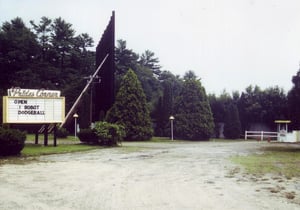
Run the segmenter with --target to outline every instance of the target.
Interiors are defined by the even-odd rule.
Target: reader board
[[[38,97],[19,97],[3,96],[3,123],[29,124],[54,123],[63,123],[65,116],[65,98],[63,97],[52,98]]]

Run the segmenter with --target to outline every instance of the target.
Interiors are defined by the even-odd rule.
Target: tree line
[[[170,136],[170,127],[169,118],[172,114],[175,118],[174,122],[175,136],[192,140],[207,139],[211,136],[220,137],[220,126],[224,124],[224,135],[228,138],[240,138],[243,132],[255,124],[260,123],[274,130],[274,119],[292,119],[292,128],[300,130],[300,71],[292,77],[293,87],[287,94],[281,87],[270,87],[264,90],[256,86],[250,86],[240,93],[236,91],[231,94],[224,91],[221,95],[217,96],[213,94],[207,95],[206,91],[197,75],[192,71],[187,71],[183,77],[174,74],[170,71],[164,70],[154,52],[147,50],[140,55],[127,47],[126,40],[118,40],[115,47],[116,81],[116,88],[119,92],[122,80],[130,68],[141,83],[155,135],[160,136]],[[52,19],[43,16],[38,23],[31,21],[29,28],[20,17],[3,23],[0,30],[0,96],[6,95],[6,89],[11,87],[59,89],[66,98],[66,110],[69,109],[86,83],[84,77],[92,74],[95,69],[95,53],[92,48],[94,41],[87,33],[77,35],[71,24],[60,18]],[[89,127],[87,116],[80,119],[82,127]],[[87,115],[84,103],[79,109],[81,117]],[[88,93],[84,100],[89,100]]]

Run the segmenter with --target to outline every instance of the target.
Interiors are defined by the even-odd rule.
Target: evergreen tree
[[[167,71],[163,71],[160,75],[159,80],[161,85],[162,91],[162,95],[159,99],[157,103],[154,111],[152,114],[153,119],[155,122],[155,135],[160,136],[170,136],[170,126],[169,117],[173,114],[173,110],[174,98],[176,98],[180,93],[182,83],[182,79],[179,78],[172,74],[171,72]]]
[[[125,40],[117,40],[117,45],[115,49],[115,53],[116,73],[117,79],[120,77],[124,76],[124,75],[129,68],[134,69],[138,62],[138,58],[139,58],[138,54],[134,53],[132,50],[127,48],[127,45]]]
[[[238,110],[236,105],[234,103],[230,103],[226,108],[225,120],[224,131],[224,135],[226,138],[233,139],[237,139],[240,137],[241,131],[241,127]]]
[[[240,119],[242,127],[243,130],[247,130],[250,128],[251,124],[257,123],[261,123],[264,121],[262,120],[263,110],[261,104],[261,100],[262,90],[257,86],[254,87],[251,85],[246,88],[244,92],[241,93],[241,96],[238,102],[238,107],[240,115]]]
[[[223,93],[218,97],[214,96],[216,95],[211,95],[209,96],[209,100],[210,104],[214,119],[215,128],[214,135],[216,138],[220,138],[223,137],[223,133],[221,133],[221,125],[224,124],[225,120],[226,110],[227,104],[229,104],[232,100],[230,96],[227,92],[223,91]]]
[[[158,101],[161,94],[161,89],[160,84],[157,78],[160,72],[160,67],[158,58],[154,58],[154,53],[148,50],[140,56],[131,49],[127,48],[126,40],[117,40],[117,45],[115,49],[115,56],[116,72],[115,77],[116,81],[115,83],[117,91],[119,89],[122,78],[126,73],[128,69],[132,69],[134,71],[142,85],[143,90],[146,96],[147,101],[149,106],[150,112],[153,112],[154,106]]]
[[[156,109],[153,114],[154,119],[156,123],[155,130],[155,135],[160,136],[169,136],[170,134],[170,129],[169,118],[172,114],[172,104],[171,91],[171,87],[169,87],[165,86],[163,92],[163,96],[160,97],[156,106]]]
[[[204,87],[201,84],[200,80],[197,79],[193,72],[189,71],[184,78],[185,79],[182,90],[180,96],[176,100],[174,109],[175,121],[174,130],[175,136],[181,138],[191,140],[205,140],[209,139],[212,134],[214,129],[214,125],[212,113]]]
[[[288,94],[288,99],[289,115],[292,122],[292,126],[291,124],[292,129],[299,130],[300,130],[300,105],[299,107],[300,101],[300,69],[294,77],[293,75],[292,81],[294,85]]]
[[[120,88],[117,94],[115,102],[112,108],[108,112],[105,120],[109,122],[124,125],[126,134],[124,140],[147,140],[151,138],[153,134],[152,125],[148,107],[147,104],[145,95],[142,88],[141,84],[133,70],[129,69],[123,78],[121,82]]]
[[[23,76],[24,76],[23,72],[27,71],[26,72],[28,76],[26,79],[28,79],[23,87],[28,87],[38,79],[36,75],[32,70],[32,66],[36,61],[37,54],[38,50],[38,44],[35,39],[35,34],[31,32],[29,28],[25,24],[21,18],[17,17],[9,22],[4,22],[0,29],[0,89],[6,89],[12,86],[18,86],[22,85]]]
[[[145,94],[147,102],[148,102],[150,112],[154,110],[154,106],[157,102],[159,99],[160,94],[161,96],[161,87],[159,82],[154,76],[151,70],[147,67],[139,65],[136,65],[135,69],[133,69],[133,70],[137,76],[138,80],[141,82],[142,88]]]
[[[32,19],[30,22],[31,26],[32,25],[40,45],[40,56],[43,62],[44,61],[46,60],[46,55],[48,52],[51,46],[50,40],[51,24],[52,20],[44,16],[41,19],[39,24],[37,26]]]
[[[67,65],[70,59],[70,53],[74,43],[74,38],[75,32],[73,28],[72,30],[72,24],[68,23],[60,17],[55,19],[51,25],[52,29],[51,38],[51,42],[54,50],[56,54],[56,58],[58,62],[56,64],[60,67],[62,72]]]
[[[161,73],[161,66],[157,63],[159,63],[159,59],[157,57],[153,57],[155,56],[154,52],[149,51],[151,50],[147,50],[140,56],[139,63],[141,65],[147,67],[152,70],[153,74],[156,74],[154,75],[159,76]]]

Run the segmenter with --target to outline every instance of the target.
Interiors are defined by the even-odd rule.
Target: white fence
[[[276,138],[276,141],[278,137],[278,133],[276,132],[259,131],[245,131],[245,140],[249,139],[247,138],[256,139],[262,141],[265,139],[270,140],[273,138]]]

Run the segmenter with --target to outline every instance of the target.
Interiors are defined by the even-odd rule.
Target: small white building
[[[300,142],[300,131],[296,131],[288,132],[288,124],[292,122],[289,120],[275,120],[275,122],[278,126],[276,127],[278,128],[277,130],[278,134],[277,141],[282,142],[290,142],[294,143],[296,142]]]

